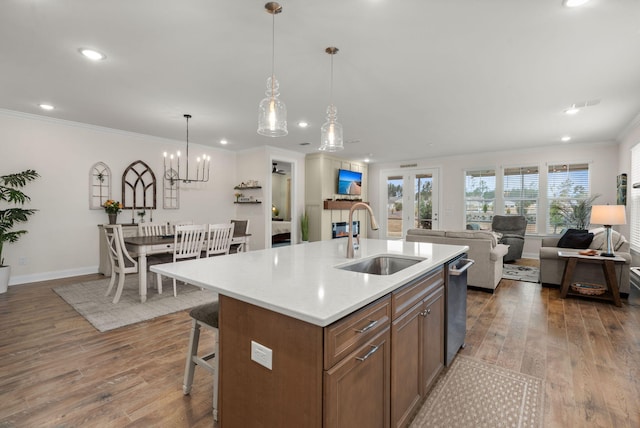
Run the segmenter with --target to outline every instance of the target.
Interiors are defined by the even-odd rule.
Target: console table
[[[624,263],[626,260],[619,256],[609,257],[582,255],[575,251],[558,251],[558,256],[567,259],[562,279],[560,297],[564,299],[568,295],[575,295],[597,299],[611,301],[618,307],[622,306],[620,298],[619,289],[615,271],[615,263]],[[587,295],[571,292],[570,287],[575,269],[578,263],[590,263],[601,264],[608,289],[603,295]]]

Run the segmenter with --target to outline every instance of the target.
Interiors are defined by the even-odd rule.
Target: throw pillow
[[[589,232],[586,230],[568,229],[565,233],[560,239],[557,245],[559,248],[563,248],[584,249],[588,248],[592,241],[595,234]]]

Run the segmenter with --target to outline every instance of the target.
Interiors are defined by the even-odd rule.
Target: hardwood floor
[[[212,376],[197,367],[191,396],[182,395],[182,381],[190,324],[189,312],[183,311],[101,334],[50,289],[61,284],[77,282],[79,277],[11,287],[0,299],[0,427],[127,427],[131,426],[194,427],[212,427]],[[640,307],[624,304],[620,309],[611,304],[572,298],[561,300],[557,289],[542,288],[539,284],[503,280],[495,294],[469,290],[466,346],[462,353],[506,368],[542,378],[546,380],[545,427],[640,427]],[[211,336],[202,334],[201,346],[212,347]],[[95,274],[81,279],[102,277]]]
[[[78,282],[78,277],[12,287],[0,298],[0,427],[125,427],[130,426],[153,427],[209,427],[213,426],[212,405],[212,375],[197,367],[191,394],[185,397],[182,392],[182,381],[191,322],[187,310],[101,334],[50,289],[61,284]],[[213,339],[203,332],[200,346],[213,347]],[[101,274],[81,278],[99,279]]]

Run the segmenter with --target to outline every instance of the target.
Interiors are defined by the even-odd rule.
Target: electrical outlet
[[[251,341],[251,360],[254,361],[272,371],[272,356],[273,354],[272,349],[266,347],[256,342]]]

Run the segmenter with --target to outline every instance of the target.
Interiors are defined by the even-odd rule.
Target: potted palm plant
[[[582,199],[563,205],[556,203],[552,204],[552,208],[557,214],[565,227],[574,227],[580,230],[586,230],[589,225],[590,221],[591,208],[594,201],[601,195],[595,194],[587,198]]]
[[[5,209],[0,209],[0,293],[4,293],[7,291],[10,273],[10,266],[5,266],[2,254],[4,243],[14,243],[24,234],[28,232],[25,230],[13,230],[17,223],[26,222],[30,216],[35,213],[36,209],[26,209],[19,207],[30,201],[30,197],[23,193],[20,189],[24,187],[29,182],[34,180],[39,177],[38,173],[33,170],[27,170],[18,173],[0,176],[0,201],[4,201],[10,205]]]

